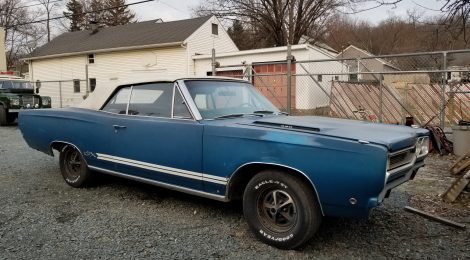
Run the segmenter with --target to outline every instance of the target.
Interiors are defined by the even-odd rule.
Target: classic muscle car
[[[244,215],[250,227],[259,239],[278,248],[289,249],[298,247],[306,243],[318,229],[323,216],[365,217],[390,194],[391,189],[413,178],[428,153],[428,131],[423,129],[358,121],[309,116],[297,117],[283,114],[247,81],[223,78],[189,78],[173,81],[161,81],[118,86],[109,93],[109,98],[98,101],[97,109],[83,108],[72,108],[20,111],[19,126],[26,142],[33,148],[53,156],[53,148],[59,152],[60,169],[65,182],[74,187],[82,187],[90,183],[97,171],[221,201],[242,199]]]

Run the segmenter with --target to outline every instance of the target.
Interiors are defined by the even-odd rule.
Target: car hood
[[[308,132],[335,137],[359,141],[365,141],[386,146],[391,151],[397,151],[414,145],[418,136],[428,135],[428,130],[420,128],[415,128],[404,126],[375,123],[361,121],[311,116],[273,116],[251,120],[251,122],[241,123],[254,126],[272,128],[279,128],[289,131]]]

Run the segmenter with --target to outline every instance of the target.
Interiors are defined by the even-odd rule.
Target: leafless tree
[[[30,22],[35,20],[38,16],[38,14],[29,12],[26,2],[21,0],[0,0],[0,26],[5,29],[5,44],[7,59],[7,65],[9,68],[13,66],[18,62],[18,58],[28,53],[38,45],[43,35],[40,26]]]
[[[276,45],[282,46],[288,44],[297,44],[302,36],[319,29],[326,19],[334,13],[337,8],[344,5],[348,1],[338,0],[207,0],[195,10],[198,15],[212,14],[225,19],[234,19],[243,21],[250,24],[250,29],[267,37],[267,42]]]
[[[55,13],[55,9],[59,6],[59,4],[57,0],[37,0],[44,9],[43,10],[46,17],[46,26],[47,38],[47,42],[50,42],[51,38],[51,15]]]

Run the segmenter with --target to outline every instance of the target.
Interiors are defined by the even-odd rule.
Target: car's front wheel
[[[92,178],[92,173],[89,169],[80,151],[71,145],[67,145],[61,150],[59,158],[61,173],[66,183],[73,187],[79,188],[87,186],[90,182]]]
[[[245,217],[250,227],[259,239],[268,244],[283,249],[294,249],[305,244],[314,234],[318,229],[320,225],[322,217],[320,206],[313,190],[306,182],[295,176],[290,172],[285,172],[272,170],[270,171],[264,171],[254,176],[248,184],[245,190],[243,198],[243,208]]]

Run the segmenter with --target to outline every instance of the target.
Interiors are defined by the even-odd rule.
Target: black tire
[[[310,185],[295,176],[290,172],[285,172],[272,170],[261,172],[253,177],[248,184],[245,190],[243,198],[243,209],[245,217],[251,229],[260,240],[268,244],[281,249],[295,249],[305,244],[315,233],[319,228],[322,218],[321,210],[315,193]]]
[[[7,123],[10,124],[14,123],[18,116],[18,114],[16,113],[11,113],[7,115]]]
[[[6,109],[1,105],[0,106],[0,126],[6,126],[8,125]]]
[[[89,169],[81,153],[73,146],[67,145],[61,150],[59,158],[60,167],[62,176],[67,184],[73,187],[79,188],[88,186],[91,182],[92,178],[92,173]]]

